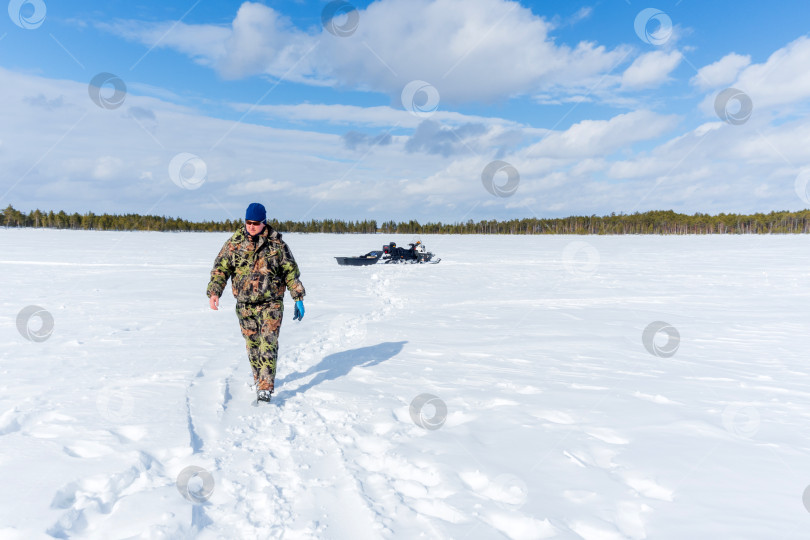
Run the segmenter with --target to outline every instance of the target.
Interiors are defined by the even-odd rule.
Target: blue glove
[[[295,302],[294,316],[294,320],[302,320],[304,316],[305,312],[304,305],[302,299]]]

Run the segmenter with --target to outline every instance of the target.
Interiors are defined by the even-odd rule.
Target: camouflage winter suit
[[[289,288],[293,300],[302,300],[305,294],[304,285],[299,281],[300,272],[291,252],[279,233],[266,225],[254,243],[243,225],[224,245],[215,260],[207,292],[208,297],[214,295],[221,296],[228,279],[231,278],[233,293],[237,301],[236,310],[242,333],[245,339],[254,378],[259,390],[274,390],[279,330],[282,322],[284,291]]]

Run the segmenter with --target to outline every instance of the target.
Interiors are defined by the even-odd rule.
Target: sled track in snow
[[[318,398],[316,404],[306,394],[255,407],[251,406],[252,391],[249,385],[243,383],[235,393],[234,400],[239,403],[228,408],[219,421],[221,428],[220,437],[215,441],[205,440],[206,446],[200,457],[215,462],[213,473],[217,482],[216,492],[204,510],[210,521],[207,530],[227,536],[237,531],[239,537],[312,538],[325,534],[332,520],[339,514],[350,515],[357,534],[374,528],[373,513],[348,465],[337,436],[333,432],[336,425],[327,421],[315,408],[324,402]],[[300,508],[310,515],[313,507],[323,508],[324,522],[302,522]],[[339,500],[330,494],[336,485],[341,486]]]
[[[243,538],[263,537],[292,539],[350,535],[357,538],[390,534],[363,489],[356,466],[352,466],[343,448],[356,446],[356,435],[350,427],[359,421],[357,410],[334,410],[326,396],[316,389],[297,394],[295,389],[305,386],[316,374],[298,380],[296,386],[274,395],[273,403],[251,406],[254,399],[248,360],[243,358],[235,362],[224,384],[220,406],[216,415],[210,408],[195,407],[195,400],[189,398],[189,425],[192,452],[199,453],[202,462],[211,461],[215,464],[212,471],[217,483],[215,493],[204,508],[208,521],[205,531],[226,536],[236,534]],[[359,335],[357,330],[369,322],[382,320],[403,303],[390,295],[392,278],[375,275],[366,292],[370,297],[383,299],[380,306],[364,316],[344,320],[317,334],[305,344],[297,345],[289,355],[281,355],[280,364],[285,371],[304,371],[324,356],[346,345],[345,331]],[[210,387],[213,383],[204,380],[217,374],[217,370],[208,371],[208,361],[188,389]],[[324,518],[314,521],[301,515],[312,516],[314,507]],[[206,425],[218,436],[200,436]],[[326,411],[336,412],[325,417]]]

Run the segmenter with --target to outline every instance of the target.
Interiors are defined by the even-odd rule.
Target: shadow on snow
[[[392,358],[400,353],[407,341],[386,342],[371,346],[334,353],[325,357],[316,365],[303,372],[296,372],[288,375],[276,383],[277,387],[283,387],[296,380],[315,375],[309,382],[294,389],[281,391],[273,398],[273,402],[282,402],[293,395],[305,392],[311,388],[325,381],[333,380],[345,376],[355,367],[370,367]]]

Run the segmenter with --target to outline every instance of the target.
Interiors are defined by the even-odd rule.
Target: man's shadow
[[[294,389],[281,391],[273,398],[273,402],[282,402],[293,395],[305,392],[311,388],[325,381],[332,380],[345,376],[355,367],[370,367],[392,358],[400,353],[407,341],[385,342],[372,346],[338,352],[325,357],[316,365],[303,372],[296,372],[288,375],[276,382],[276,386],[287,386],[290,382],[313,375],[317,374],[311,381]]]

